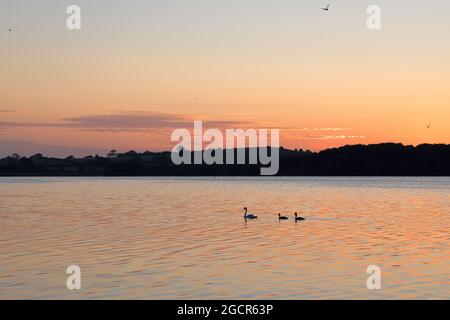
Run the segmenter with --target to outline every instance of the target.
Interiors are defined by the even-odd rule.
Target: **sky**
[[[449,1],[333,0],[328,12],[319,9],[328,4],[328,0],[131,0],[39,0],[0,0],[0,157],[16,152],[27,155],[39,152],[53,156],[103,154],[112,149],[121,151],[170,150],[175,144],[169,140],[175,128],[192,128],[194,120],[204,120],[210,128],[279,128],[283,147],[318,150],[350,144],[397,142],[416,145],[423,143],[450,143],[450,44]],[[66,8],[73,3],[81,7],[82,29],[75,31],[66,29]],[[368,5],[378,5],[381,9],[381,30],[369,30],[366,25]]]

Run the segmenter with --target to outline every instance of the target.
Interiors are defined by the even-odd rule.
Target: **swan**
[[[287,220],[290,218],[283,216],[282,217],[280,213],[277,215],[279,216],[279,220]]]
[[[255,215],[246,213],[248,212],[248,210],[246,206],[243,210],[244,212],[244,219],[256,219],[259,218]]]
[[[295,221],[297,222],[298,221],[302,221],[306,220],[306,219],[302,217],[298,217],[298,213],[296,211],[295,214]]]

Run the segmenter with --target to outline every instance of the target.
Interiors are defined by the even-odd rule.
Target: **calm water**
[[[450,298],[450,178],[206,178],[145,178],[139,179],[77,178],[0,178],[0,298],[79,299],[129,298],[148,299],[336,299]],[[66,290],[66,267],[73,264],[80,265],[82,272],[82,290],[77,292]],[[369,291],[366,286],[368,265],[378,265],[382,271],[382,290]],[[289,215],[300,210],[307,221],[296,224],[291,220],[280,224],[275,214],[279,212]],[[259,217],[258,221],[244,222],[241,209],[246,206]]]

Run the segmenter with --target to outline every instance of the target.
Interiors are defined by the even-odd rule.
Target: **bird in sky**
[[[428,124],[427,127],[429,130],[431,128],[431,124]]]
[[[329,3],[327,6],[328,7],[322,8],[321,9],[325,11],[329,11],[330,5]]]
[[[9,28],[9,32],[12,32],[12,30],[13,29]]]

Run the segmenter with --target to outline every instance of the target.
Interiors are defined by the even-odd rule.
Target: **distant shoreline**
[[[369,145],[352,145],[316,152],[280,148],[280,169],[277,177],[318,177],[322,176],[337,177],[390,177],[445,177],[450,176],[450,144],[424,144],[416,146],[405,146],[401,144],[384,143]],[[40,153],[30,157],[22,157],[17,154],[0,159],[0,177],[156,177],[252,177],[260,175],[260,165],[174,165],[171,160],[171,152],[150,152],[138,153],[134,151],[123,153],[110,152],[107,157],[95,156],[89,156],[82,158],[68,157],[63,159],[46,157]],[[246,158],[249,156],[249,149],[245,149]],[[224,150],[217,150],[214,152],[224,152]]]

